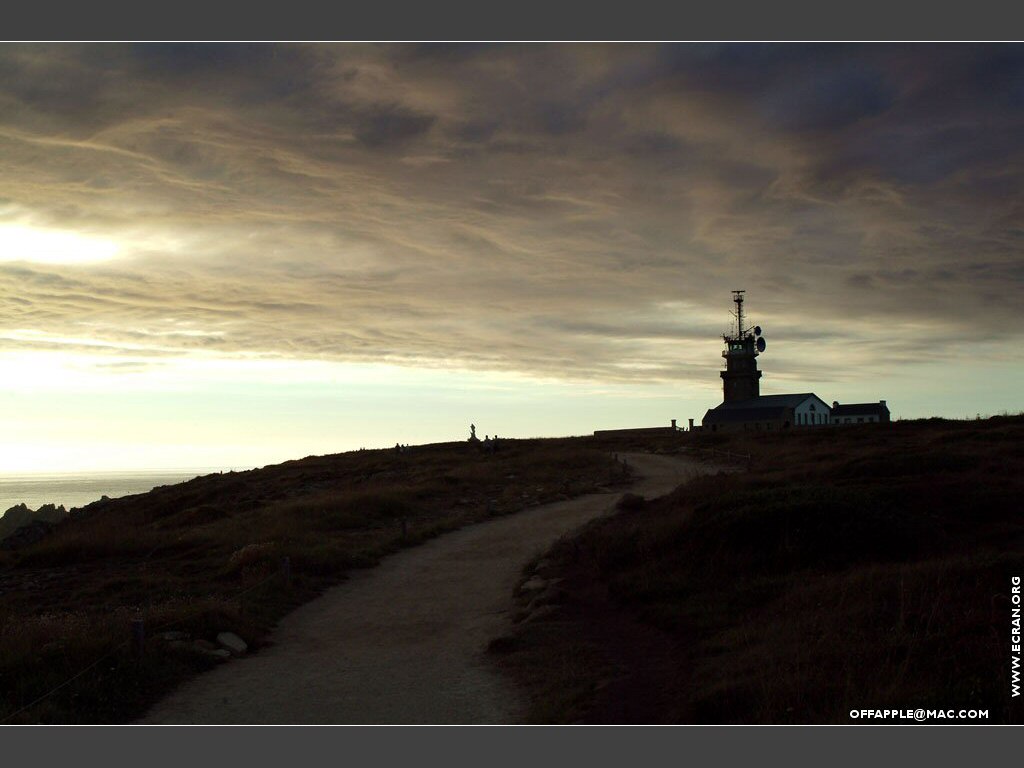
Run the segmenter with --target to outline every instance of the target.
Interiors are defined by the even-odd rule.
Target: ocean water
[[[146,492],[157,486],[177,483],[220,470],[216,469],[198,469],[194,470],[137,471],[6,475],[0,473],[0,515],[12,506],[22,503],[35,510],[44,504],[64,505],[68,509],[79,507],[99,499],[105,495],[111,498]]]

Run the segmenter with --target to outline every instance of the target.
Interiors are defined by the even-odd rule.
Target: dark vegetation
[[[662,450],[727,450],[751,455],[750,472],[698,478],[658,500],[625,499],[617,515],[592,522],[577,535],[561,541],[523,576],[548,580],[548,590],[522,595],[519,629],[493,644],[494,659],[526,687],[536,722],[847,723],[851,708],[987,708],[992,723],[1024,722],[1021,700],[1010,698],[1010,576],[1024,576],[1024,416],[961,422],[935,420],[754,435],[699,435]]]
[[[276,621],[289,610],[343,579],[350,569],[373,566],[383,556],[462,525],[626,481],[621,468],[612,465],[606,453],[583,440],[504,440],[500,451],[490,454],[468,444],[444,444],[313,457],[252,471],[209,475],[139,495],[94,503],[74,513],[40,541],[13,551],[0,551],[0,721],[20,723],[124,722],[139,716],[151,703],[189,676],[222,662],[208,653],[218,632],[233,631],[257,650]],[[141,659],[135,655],[129,638],[132,619],[143,618],[147,637]],[[169,642],[159,635],[167,631],[187,633],[191,642]],[[84,674],[35,704],[37,699],[85,670]],[[282,563],[290,560],[291,584],[286,586]]]

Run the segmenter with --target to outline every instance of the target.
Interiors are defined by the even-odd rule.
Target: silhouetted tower
[[[764,347],[764,342],[760,337],[760,327],[748,328],[744,327],[743,303],[745,290],[733,290],[733,299],[736,306],[736,325],[733,333],[722,335],[727,347],[722,354],[726,361],[726,369],[720,373],[723,380],[724,402],[730,402],[748,400],[759,396],[759,380],[762,374],[757,368],[756,357]]]

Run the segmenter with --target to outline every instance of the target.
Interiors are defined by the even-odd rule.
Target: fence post
[[[286,556],[282,560],[282,574],[285,588],[291,588],[291,570],[290,557]]]
[[[132,620],[131,624],[132,644],[133,651],[136,656],[141,658],[144,652],[145,636],[144,620],[140,617]]]

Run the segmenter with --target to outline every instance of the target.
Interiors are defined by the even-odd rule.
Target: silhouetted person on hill
[[[475,442],[479,442],[479,438],[476,436],[475,427],[475,423],[470,425],[471,430],[471,434],[468,440],[472,443]]]

